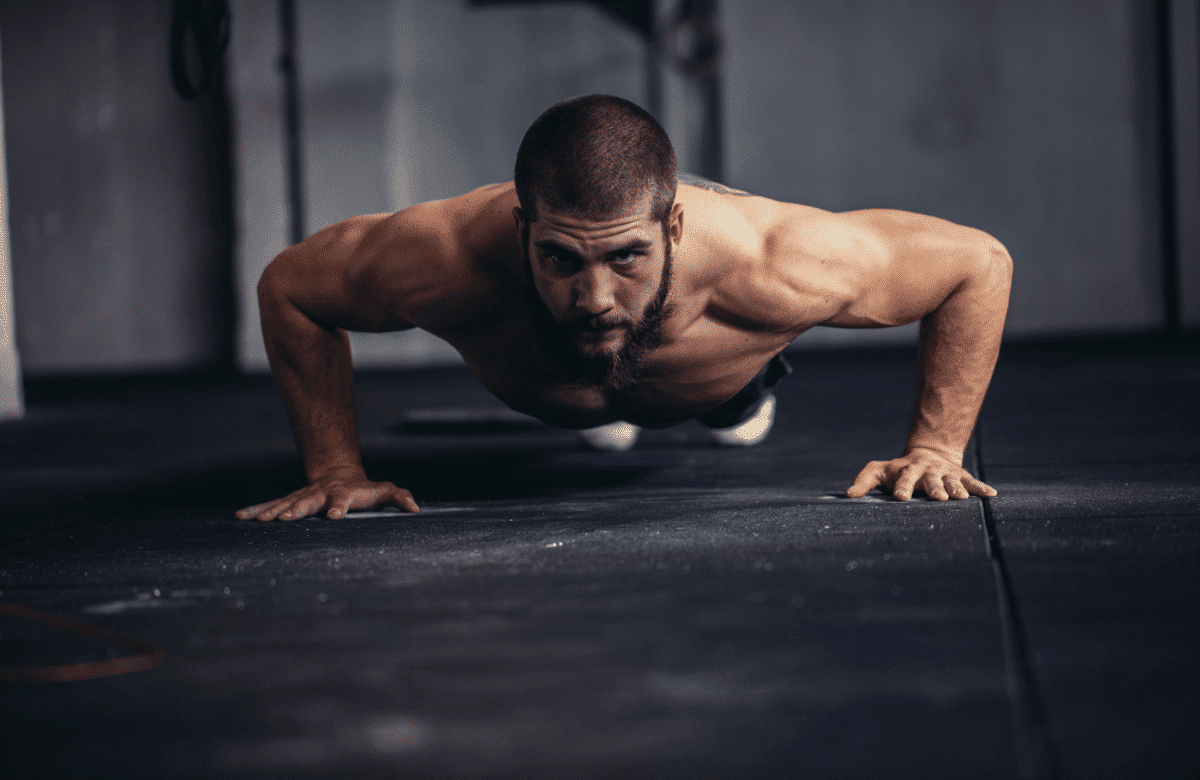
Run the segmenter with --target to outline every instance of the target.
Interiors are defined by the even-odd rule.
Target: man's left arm
[[[955,250],[938,240],[931,246],[909,236],[892,236],[901,247],[891,278],[891,290],[872,296],[884,309],[909,310],[905,320],[914,319],[912,304],[937,304],[921,316],[918,349],[918,395],[902,457],[891,460],[870,462],[859,474],[845,495],[858,498],[877,488],[905,502],[919,489],[935,500],[964,499],[970,495],[993,496],[996,491],[963,469],[963,458],[998,357],[1010,291],[1012,260],[1001,244],[985,234],[971,230]]]

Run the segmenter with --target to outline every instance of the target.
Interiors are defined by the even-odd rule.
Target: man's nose
[[[575,286],[575,304],[576,308],[593,317],[601,315],[615,307],[615,288],[609,274],[601,264],[582,269],[578,275]]]

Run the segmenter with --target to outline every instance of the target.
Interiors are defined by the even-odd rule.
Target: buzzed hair
[[[649,113],[628,100],[608,95],[596,94],[573,98],[553,106],[537,118],[525,134],[517,154],[514,179],[520,205],[528,221],[535,221],[538,201],[547,209],[594,221],[620,214],[649,194],[651,201],[651,218],[665,223],[675,199],[677,178],[675,154],[665,130]]]

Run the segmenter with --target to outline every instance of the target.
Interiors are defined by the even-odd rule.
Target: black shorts
[[[778,381],[792,372],[792,368],[781,352],[775,355],[742,390],[730,399],[712,411],[699,416],[698,420],[710,428],[728,428],[739,424],[752,416],[757,410],[767,390],[775,385]]]

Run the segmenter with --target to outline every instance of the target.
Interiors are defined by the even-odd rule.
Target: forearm
[[[285,281],[272,277],[269,270],[258,287],[265,343],[271,367],[299,448],[309,482],[335,472],[362,473],[361,457],[355,417],[352,362],[347,333],[343,330],[316,323],[287,297]]]
[[[921,320],[918,351],[918,396],[910,426],[905,455],[917,449],[932,450],[960,465],[990,381],[999,351],[1008,301],[1011,276],[1011,261],[1003,250],[990,252],[987,257],[976,262],[971,272],[939,306]]]

